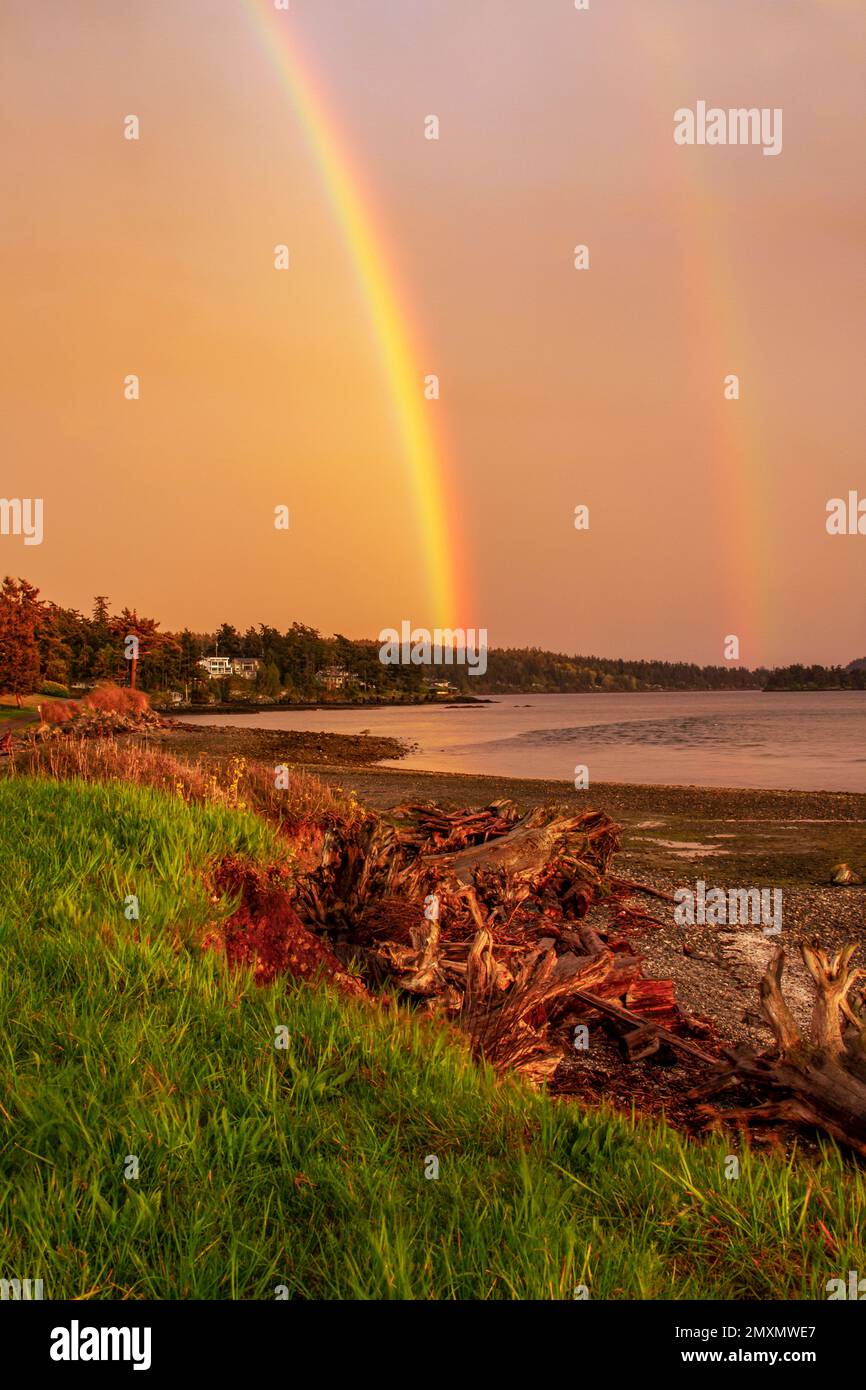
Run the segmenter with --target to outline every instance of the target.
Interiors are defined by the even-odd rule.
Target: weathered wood
[[[524,826],[513,829],[506,835],[449,855],[435,855],[435,868],[444,876],[452,876],[459,884],[472,885],[478,870],[502,870],[510,874],[540,872],[546,863],[555,840],[556,831],[550,826]],[[431,864],[431,856],[424,856],[423,862]]]
[[[648,885],[642,884],[619,877],[611,877],[610,881],[613,887],[624,889],[634,892],[640,892],[660,900],[675,904],[677,900],[675,896],[665,891],[656,889]]]
[[[487,946],[476,938],[470,960],[477,944],[477,968],[467,972],[467,983],[459,1020],[477,1052],[496,1065],[524,1070],[541,1055],[554,1055],[560,1060],[563,1053],[540,1036],[530,1024],[533,1016],[544,1015],[553,1003],[580,994],[579,986],[603,980],[614,960],[608,951],[589,958],[570,954],[558,957],[552,948],[537,954],[526,962],[508,993],[498,999],[493,996],[489,968],[482,963]]]
[[[866,1156],[866,1064],[864,1060],[864,1021],[849,1003],[850,989],[865,972],[848,968],[856,946],[850,945],[831,957],[815,943],[803,943],[800,950],[815,987],[815,998],[809,1038],[803,1037],[781,993],[785,952],[778,946],[759,986],[762,1014],[774,1034],[774,1049],[761,1055],[745,1048],[726,1052],[731,1065],[704,1094],[736,1082],[778,1093],[777,1099],[754,1107],[723,1112],[712,1105],[700,1108],[712,1122],[776,1120],[819,1129],[859,1153]]]
[[[417,967],[409,979],[404,982],[403,987],[413,993],[430,994],[442,983],[442,977],[437,962],[440,931],[438,920],[429,920],[423,917],[418,925],[410,930],[412,945],[417,957]]]
[[[673,980],[669,978],[663,979],[654,979],[635,978],[629,986],[625,999],[625,1005],[641,1016],[668,1027],[676,1023],[681,1016],[675,997]]]
[[[781,978],[784,962],[784,951],[777,949],[768,966],[764,976],[759,983],[760,1013],[771,1028],[783,1052],[789,1051],[799,1044],[800,1036],[796,1023],[784,999],[781,987]]]
[[[623,1034],[620,1040],[623,1051],[628,1060],[635,1061],[642,1060],[658,1051],[661,1045],[661,1039],[658,1026],[652,1023],[646,1023]]]
[[[737,1079],[753,1081],[758,1087],[786,1093],[786,1098],[795,1100],[799,1105],[802,1122],[824,1130],[859,1152],[866,1154],[866,1086],[835,1061],[816,1054],[810,1057],[802,1055],[795,1061],[770,1061],[740,1053],[735,1062]]]
[[[582,923],[577,929],[577,935],[584,950],[590,955],[594,955],[603,952],[606,948],[605,944],[599,934],[592,928],[588,925]]]
[[[584,989],[576,989],[573,997],[610,1016],[624,1022],[642,1027],[646,1022],[641,1016],[628,1009],[614,1003]],[[655,1024],[661,1039],[674,1049],[713,1065],[717,1065],[719,1059],[696,1045],[658,1024]]]
[[[315,926],[365,950],[367,970],[453,1019],[468,1035],[474,1050],[497,1066],[517,1067],[535,1081],[549,1074],[568,1051],[557,1023],[571,1000],[588,1001],[598,1010],[641,1032],[626,1047],[626,1055],[650,1056],[669,1035],[664,1027],[655,1034],[646,1025],[669,1024],[680,1018],[669,981],[642,982],[643,958],[621,939],[612,950],[602,931],[582,920],[590,905],[602,899],[616,912],[623,900],[608,893],[610,861],[619,844],[619,827],[599,811],[570,817],[539,807],[520,819],[514,806],[502,802],[479,811],[444,812],[434,807],[402,807],[391,823],[368,812],[349,829],[337,828],[326,837],[321,865],[297,883],[297,907]],[[606,1002],[637,999],[639,1012],[634,1014]],[[435,899],[437,910],[428,922],[423,908]],[[690,1051],[684,1039],[671,1044]]]
[[[853,1011],[848,1001],[848,995],[855,982],[866,974],[862,969],[849,970],[850,961],[857,948],[855,944],[850,944],[831,957],[815,944],[804,943],[801,949],[804,962],[816,986],[816,999],[812,1022],[812,1040],[815,1045],[837,1056],[843,1054],[846,1050],[842,1035],[843,1022],[847,1021],[853,1023],[857,1032],[862,1036],[866,1030],[863,1022]]]

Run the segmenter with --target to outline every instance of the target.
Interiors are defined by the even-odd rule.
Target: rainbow
[[[694,333],[702,336],[717,367],[714,410],[708,417],[704,458],[713,470],[718,523],[702,525],[710,554],[715,553],[726,574],[728,620],[725,629],[740,636],[742,662],[756,666],[755,652],[765,648],[769,630],[776,543],[769,492],[769,463],[756,393],[748,369],[748,334],[737,280],[728,265],[722,201],[715,194],[706,175],[691,169],[678,204],[682,233],[680,245],[684,295],[683,317]],[[735,404],[724,399],[721,380],[730,372],[740,375],[742,396]],[[706,383],[695,380],[696,389],[703,392]]]
[[[426,565],[433,624],[445,627],[458,626],[464,617],[458,610],[458,593],[465,594],[455,542],[457,508],[448,490],[446,452],[430,415],[438,408],[426,401],[406,300],[351,151],[332,118],[308,62],[300,53],[289,13],[275,10],[271,0],[244,0],[256,30],[281,75],[312,150],[321,177],[349,249],[380,352],[408,470]]]
[[[699,456],[684,468],[684,487],[688,487],[689,469],[710,468],[714,490],[716,521],[696,518],[723,573],[726,631],[739,635],[743,665],[756,665],[755,652],[766,647],[773,604],[773,577],[778,561],[772,514],[770,466],[762,418],[748,369],[747,346],[750,340],[742,294],[729,261],[730,239],[723,221],[724,203],[715,190],[706,161],[688,157],[696,151],[677,149],[671,137],[667,146],[665,174],[680,225],[681,315],[686,331],[707,345],[706,360],[715,360],[714,403],[707,415],[705,438]],[[692,101],[693,69],[685,38],[645,10],[637,10],[632,27],[638,71],[643,71],[648,96],[654,108],[673,110]],[[741,377],[742,396],[736,403],[725,400],[721,383],[730,372]],[[660,81],[663,70],[675,68],[679,80],[674,95]],[[696,369],[692,379],[695,390],[704,395],[708,382]]]

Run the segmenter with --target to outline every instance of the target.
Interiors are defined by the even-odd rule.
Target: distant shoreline
[[[264,703],[244,702],[209,704],[153,705],[155,711],[164,716],[203,716],[217,714],[229,714],[250,715],[268,713],[332,710],[397,709],[411,707],[440,708],[458,706],[489,704],[493,697],[462,696],[454,699],[431,699],[426,697],[414,699],[394,700],[283,702]]]
[[[385,699],[326,701],[235,702],[203,704],[152,705],[157,713],[167,716],[187,716],[221,714],[251,715],[260,713],[309,711],[418,708],[447,708],[489,704],[499,699],[530,699],[557,695],[565,697],[602,695],[639,696],[666,694],[679,695],[698,695],[715,694],[732,696],[762,694],[866,694],[866,692],[838,686],[807,687],[789,686],[772,686],[735,689],[724,687],[657,687],[635,690],[593,688],[576,690],[515,690],[497,691],[478,696],[468,695],[443,699],[422,697],[397,700]]]

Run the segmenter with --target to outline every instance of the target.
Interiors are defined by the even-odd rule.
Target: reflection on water
[[[271,728],[394,735],[419,745],[400,765],[429,769],[573,781],[575,765],[587,764],[591,781],[644,782],[695,785],[866,791],[866,692],[829,692],[825,694],[694,693],[504,696],[479,706],[306,711],[196,717],[194,722],[256,725]]]

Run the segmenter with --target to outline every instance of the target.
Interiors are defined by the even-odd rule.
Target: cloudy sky
[[[4,0],[0,22],[0,89],[4,350],[0,495],[44,498],[44,543],[0,535],[0,570],[28,576],[51,599],[87,610],[96,592],[178,627],[296,620],[359,637],[401,622],[485,625],[492,645],[538,645],[574,652],[721,661],[724,636],[737,633],[746,664],[847,660],[866,651],[866,536],[827,535],[827,500],[866,490],[864,361],[865,7],[849,0],[595,0],[582,12],[569,0],[292,0],[288,14],[264,0]],[[673,112],[698,103],[783,110],[782,153],[768,158],[759,146],[677,146]],[[382,346],[382,302],[391,306],[400,364]],[[423,488],[406,418],[428,460]],[[289,270],[274,268],[275,245],[289,246]],[[589,247],[589,269],[574,269],[575,245]],[[589,507],[589,530],[574,529],[575,506]],[[139,116],[139,140],[123,138],[127,115]],[[289,507],[289,530],[274,528],[275,506]],[[140,399],[124,398],[128,375],[140,377]],[[437,375],[440,399],[425,399],[425,377]],[[739,400],[724,396],[728,376],[739,377]],[[428,116],[439,118],[438,140],[424,138]],[[361,222],[347,220],[346,188]]]

